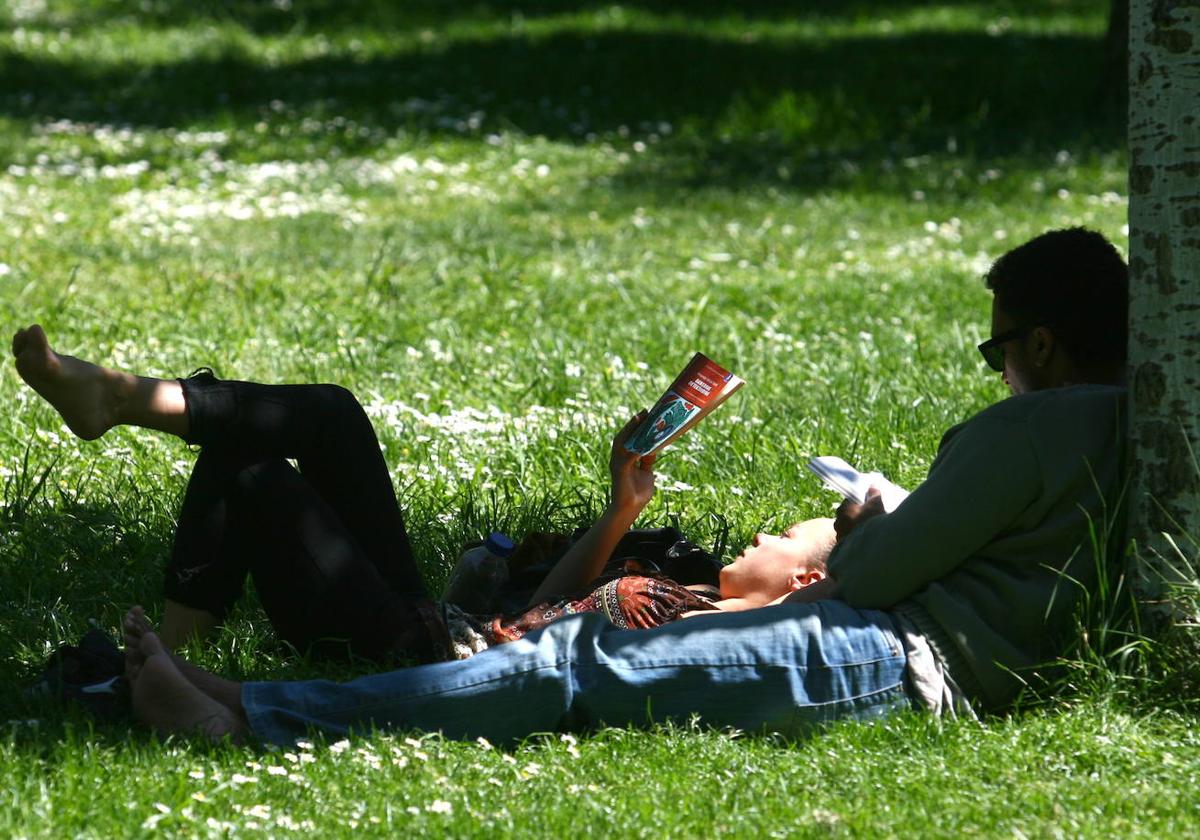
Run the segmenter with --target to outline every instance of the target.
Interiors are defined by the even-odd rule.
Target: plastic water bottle
[[[501,533],[490,533],[484,543],[463,553],[457,562],[444,591],[443,600],[457,606],[466,612],[480,614],[489,612],[499,590],[508,580],[507,557],[513,552],[514,544],[509,537]]]

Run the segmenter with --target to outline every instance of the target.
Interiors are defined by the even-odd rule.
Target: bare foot
[[[228,738],[239,744],[247,739],[248,729],[241,717],[228,707],[204,693],[183,676],[155,634],[151,632],[142,636],[141,649],[144,659],[136,679],[132,684],[133,708],[138,719],[162,734],[183,733],[199,733],[215,742]]]
[[[142,651],[142,639],[148,633],[153,632],[153,627],[145,615],[143,608],[139,606],[133,606],[126,614],[122,623],[122,629],[125,651],[125,675],[131,684],[136,682],[141,669],[145,662],[145,655]]]
[[[85,440],[97,439],[118,422],[118,412],[122,403],[137,386],[136,377],[104,368],[67,355],[56,354],[51,348],[41,325],[34,324],[17,332],[13,338],[12,349],[18,371],[23,380],[55,408],[73,433]]]
[[[168,653],[177,670],[197,689],[224,705],[236,714],[240,714],[241,688],[239,683],[224,679],[208,672],[173,653]],[[122,627],[125,646],[126,676],[131,684],[135,683],[146,660],[146,654],[143,647],[143,638],[155,631],[141,606],[134,606],[126,614],[122,623]],[[156,636],[156,643],[162,646],[162,639]]]

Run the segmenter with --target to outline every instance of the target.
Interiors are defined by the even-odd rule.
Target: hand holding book
[[[647,416],[647,411],[641,411],[630,419],[614,438],[610,458],[610,473],[612,481],[612,509],[635,518],[651,499],[654,493],[655,475],[652,468],[656,455],[641,455],[628,449],[626,443]]]
[[[844,539],[859,525],[869,519],[895,510],[910,494],[878,472],[861,473],[841,458],[834,456],[821,456],[810,459],[807,465],[829,488],[843,495],[845,501],[838,507],[834,525],[838,541]]]
[[[839,493],[845,498],[859,505],[866,504],[868,491],[872,486],[879,489],[884,511],[890,513],[906,499],[909,493],[877,472],[867,473],[860,472],[844,460],[836,456],[820,456],[809,459],[807,466],[813,472],[831,489]]]
[[[609,463],[612,482],[612,501],[602,515],[559,561],[531,597],[530,605],[554,595],[569,592],[586,582],[594,579],[620,539],[653,496],[655,477],[652,469],[657,451],[688,429],[744,383],[700,354],[696,355],[651,412],[642,411],[629,420],[613,439]],[[686,416],[679,418],[665,410],[681,399]]]
[[[873,486],[869,489],[864,503],[858,503],[850,499],[845,499],[837,508],[833,524],[837,542],[841,542],[863,523],[873,518],[883,515],[887,512],[884,507],[881,493],[878,487]]]

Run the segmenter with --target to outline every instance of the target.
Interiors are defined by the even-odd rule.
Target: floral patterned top
[[[600,613],[620,629],[649,629],[676,620],[686,612],[718,609],[713,603],[720,598],[712,587],[704,587],[698,590],[686,587],[663,575],[645,572],[634,574],[621,573],[602,577],[593,583],[590,589],[574,597],[540,603],[514,614],[485,616],[468,614],[453,604],[441,603],[441,619],[434,638],[441,637],[441,660],[464,659],[495,645],[513,641],[566,616],[583,613]]]

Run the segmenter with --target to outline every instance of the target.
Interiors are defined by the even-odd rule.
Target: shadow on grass
[[[420,46],[385,57],[324,56],[269,67],[231,46],[215,56],[161,64],[73,65],[12,54],[1,57],[0,114],[39,122],[60,119],[158,128],[205,126],[251,129],[260,121],[293,128],[271,139],[267,155],[321,158],[335,146],[340,152],[368,152],[396,135],[478,139],[491,132],[511,130],[575,144],[630,134],[655,141],[644,168],[631,171],[633,178],[663,177],[695,184],[787,181],[796,187],[818,187],[834,174],[829,162],[847,160],[865,166],[898,156],[952,152],[983,157],[1034,155],[1063,148],[1078,152],[1119,150],[1123,142],[1122,92],[1099,90],[1104,53],[1101,39],[1069,35],[990,37],[984,34],[929,32],[890,37],[744,42],[685,33],[609,30],[590,33],[563,30],[541,37],[518,36]],[[254,147],[225,152],[260,157],[264,140],[254,137]],[[294,128],[307,117],[326,128],[307,134]]]
[[[922,0],[626,0],[616,3],[606,0],[481,0],[477,2],[449,2],[445,0],[412,0],[402,3],[379,0],[296,0],[289,2],[264,2],[260,0],[145,0],[135,6],[103,0],[76,3],[75,26],[79,29],[135,19],[139,26],[172,27],[197,23],[232,24],[259,35],[297,31],[320,31],[331,33],[368,26],[377,31],[406,31],[445,25],[465,18],[474,21],[504,21],[550,15],[609,13],[621,9],[710,21],[714,19],[779,22],[880,19],[929,6]],[[1015,2],[981,3],[977,0],[943,0],[938,6],[985,10],[996,15],[1013,14],[1048,17],[1062,13],[1065,5],[1081,6],[1079,2],[1028,5]]]
[[[5,488],[4,506],[0,510],[0,594],[0,681],[10,689],[0,694],[0,719],[36,717],[57,720],[63,715],[56,705],[24,698],[21,690],[31,682],[51,651],[63,643],[74,643],[94,624],[112,635],[122,612],[135,602],[152,602],[160,596],[162,559],[169,550],[169,529],[163,528],[162,511],[75,500],[59,487],[59,500],[52,505],[42,495],[41,483],[12,481]]]
[[[0,591],[5,594],[0,606],[0,622],[4,627],[0,649],[0,660],[10,664],[14,655],[13,644],[65,641],[67,636],[82,633],[89,618],[101,620],[139,600],[161,597],[161,567],[170,547],[170,530],[165,511],[125,508],[94,503],[63,501],[54,506],[43,502],[26,508],[9,504],[0,514],[3,520],[4,541],[0,554]]]

